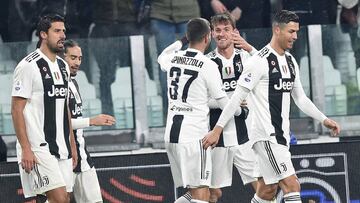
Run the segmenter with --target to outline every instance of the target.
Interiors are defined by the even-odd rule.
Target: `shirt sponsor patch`
[[[14,88],[16,91],[20,91],[22,88],[22,86],[21,81],[16,81],[15,84]]]

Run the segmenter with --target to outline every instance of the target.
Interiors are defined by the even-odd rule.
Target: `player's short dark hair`
[[[204,37],[208,34],[210,33],[210,24],[206,19],[202,18],[192,18],[187,24],[187,31],[186,36],[190,43],[196,43],[201,42]]]
[[[41,17],[38,22],[36,30],[36,34],[39,38],[39,42],[37,44],[37,48],[39,48],[41,43],[42,38],[41,40],[40,32],[42,32],[42,31],[47,33],[50,27],[51,27],[51,23],[56,22],[64,22],[65,24],[65,20],[64,17],[58,14],[48,14],[46,15]]]
[[[278,25],[284,25],[289,23],[290,22],[294,22],[299,23],[299,18],[296,13],[295,13],[291,11],[286,10],[282,10],[278,12],[277,12],[274,17],[273,20],[273,26]]]
[[[234,28],[236,28],[235,21],[235,20],[229,12],[225,12],[223,13],[217,14],[211,17],[211,28],[214,29],[214,26],[218,24],[229,24]]]
[[[79,46],[78,42],[77,42],[74,40],[68,39],[70,40],[66,40],[64,43],[64,53],[67,53],[68,49],[69,48],[70,48],[74,47]]]

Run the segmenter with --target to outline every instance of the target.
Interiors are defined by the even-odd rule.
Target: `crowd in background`
[[[92,38],[88,43],[82,44],[84,58],[82,68],[91,82],[91,73],[89,64],[88,49],[92,50],[100,71],[100,90],[109,90],[111,85],[115,80],[116,65],[125,66],[130,66],[129,42],[128,38],[113,38],[115,37],[142,34],[155,35],[157,52],[159,53],[177,38],[184,35],[187,21],[192,18],[200,16],[209,19],[213,14],[229,11],[236,20],[236,25],[239,30],[249,29],[270,27],[272,15],[277,11],[283,9],[294,11],[301,18],[300,25],[319,24],[336,24],[339,2],[345,7],[341,13],[340,22],[351,25],[349,32],[351,36],[355,56],[360,56],[360,43],[356,43],[358,40],[357,33],[357,0],[180,0],[56,0],[3,0],[0,10],[0,33],[3,42],[10,42],[31,41],[38,17],[50,13],[57,13],[65,16],[67,24],[67,30],[66,34],[68,39]],[[100,91],[100,97],[102,104],[102,112],[113,115],[113,108],[111,91]],[[253,34],[247,34],[244,38],[257,49],[263,47],[268,40],[265,35]],[[13,60],[18,61],[26,55],[27,49],[20,44],[11,50],[11,56]],[[296,43],[294,49],[298,53],[294,54],[298,59],[305,54],[306,48],[302,47],[306,43]],[[166,80],[165,73],[159,71],[159,77],[162,90],[162,95],[166,95]],[[324,47],[324,53],[332,58],[335,49]],[[325,46],[334,47],[330,38]],[[356,57],[356,66],[360,67],[360,57]],[[167,108],[166,97],[163,97],[164,110]],[[300,35],[299,41],[305,40],[306,35]],[[328,38],[332,36],[323,32],[323,38]],[[145,53],[147,57],[149,53]]]

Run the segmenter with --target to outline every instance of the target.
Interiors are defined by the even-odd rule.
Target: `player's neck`
[[[189,46],[189,48],[195,49],[203,53],[205,52],[206,46],[205,48],[202,44],[198,43],[194,44],[190,43]]]
[[[281,47],[276,41],[273,37],[271,41],[270,40],[270,45],[278,54],[282,56],[283,55],[285,54],[285,50],[282,48]]]
[[[49,59],[53,62],[55,62],[56,58],[56,53],[52,52],[46,45],[41,45],[40,47],[40,51]]]
[[[234,49],[233,45],[230,46],[224,49],[221,49],[217,48],[218,53],[227,59],[230,59],[233,54],[234,50]]]

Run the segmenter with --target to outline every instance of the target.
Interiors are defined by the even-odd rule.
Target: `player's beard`
[[[51,52],[52,51],[53,53],[60,54],[58,53],[63,53],[64,49],[64,48],[63,44],[62,47],[58,46],[58,44],[60,40],[58,41],[57,41],[55,45],[52,45],[49,41],[47,45]]]

